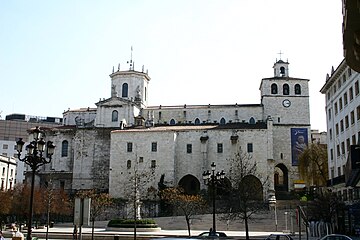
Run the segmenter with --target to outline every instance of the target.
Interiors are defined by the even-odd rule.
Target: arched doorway
[[[198,179],[192,175],[189,174],[185,176],[179,181],[179,186],[185,190],[183,191],[187,194],[198,194],[200,190],[200,183]]]
[[[244,177],[243,178],[239,185],[239,192],[243,195],[242,197],[247,199],[248,200],[255,200],[259,201],[263,200],[263,186],[261,182],[258,178],[253,175],[248,175]]]
[[[222,199],[226,198],[230,195],[232,190],[232,186],[230,181],[226,176],[224,179],[216,180],[215,185],[215,192],[216,198],[218,198]],[[206,184],[208,186],[205,186],[207,190],[209,195],[212,195],[213,191],[213,188],[211,180],[208,181],[211,181]]]
[[[274,183],[275,191],[278,192],[288,192],[289,188],[288,183],[288,171],[287,167],[283,164],[278,164],[275,166],[274,173]]]

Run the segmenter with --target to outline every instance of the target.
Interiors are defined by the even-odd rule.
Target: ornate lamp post
[[[51,158],[54,153],[55,146],[51,141],[45,142],[43,138],[44,133],[37,126],[32,132],[34,140],[26,146],[27,153],[25,157],[21,159],[21,155],[25,142],[20,138],[16,143],[16,149],[18,153],[18,159],[26,164],[30,167],[32,171],[31,186],[31,190],[28,221],[27,226],[27,235],[26,240],[32,240],[31,234],[33,211],[34,186],[35,178],[35,173],[38,168],[43,165],[51,162]]]
[[[213,225],[212,229],[213,233],[216,233],[216,226],[215,209],[216,211],[215,202],[215,192],[216,186],[220,181],[220,180],[224,179],[225,175],[224,169],[220,172],[215,173],[216,168],[216,164],[213,162],[211,165],[211,174],[209,170],[208,171],[204,171],[203,176],[204,183],[207,185],[211,184],[212,192],[212,203],[213,207],[212,211],[213,219]]]

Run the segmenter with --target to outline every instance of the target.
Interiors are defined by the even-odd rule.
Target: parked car
[[[331,234],[327,235],[321,238],[320,240],[352,240],[351,238],[345,235],[337,234]]]
[[[288,234],[284,234],[278,233],[280,234],[271,234],[264,240],[293,240],[293,238]]]
[[[209,232],[203,232],[200,234],[199,234],[197,238],[228,238],[228,236],[223,232],[211,232],[207,231]]]

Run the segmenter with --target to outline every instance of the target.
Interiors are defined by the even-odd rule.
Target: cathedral
[[[110,75],[111,86],[110,97],[100,99],[94,108],[69,109],[63,113],[63,126],[47,129],[47,140],[53,141],[56,146],[52,162],[42,167],[39,176],[42,181],[48,181],[50,177],[56,186],[70,192],[75,192],[82,189],[96,189],[103,192],[109,192],[112,197],[125,199],[129,195],[127,184],[134,174],[146,173],[146,189],[158,188],[159,182],[167,186],[181,186],[190,194],[207,188],[203,181],[203,173],[211,168],[211,164],[215,162],[217,171],[224,170],[225,175],[231,171],[229,161],[240,151],[248,154],[257,165],[259,182],[269,178],[269,182],[263,190],[262,195],[265,202],[271,195],[293,191],[301,180],[297,169],[299,153],[306,147],[310,138],[310,120],[308,79],[289,77],[289,63],[280,59],[273,64],[274,73],[272,77],[261,79],[259,88],[261,95],[260,103],[248,104],[207,105],[148,106],[148,101],[151,94],[148,90],[152,80],[145,71],[137,71],[130,65],[130,69],[113,71]]]

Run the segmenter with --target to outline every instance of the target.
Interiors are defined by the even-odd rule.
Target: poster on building
[[[292,160],[292,164],[293,166],[297,166],[298,164],[298,159],[300,154],[304,151],[308,144],[308,129],[306,128],[291,128],[291,134]]]

